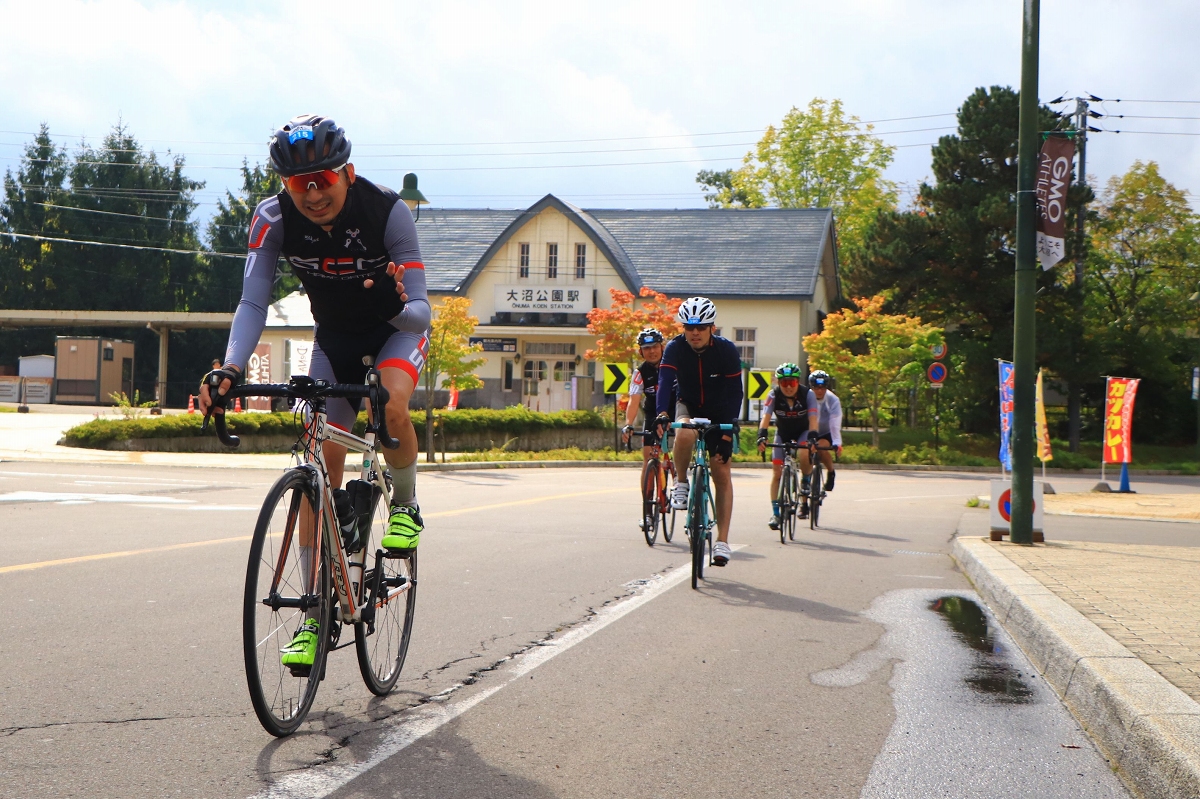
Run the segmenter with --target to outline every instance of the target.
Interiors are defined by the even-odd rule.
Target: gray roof
[[[423,210],[417,228],[431,290],[463,293],[489,260],[522,225],[548,205],[557,208],[584,230],[633,291],[645,285],[668,294],[703,294],[715,297],[754,296],[796,297],[811,296],[815,290],[824,249],[832,244],[833,218],[830,209],[693,209],[583,210],[549,195],[525,211],[504,211],[459,209]]]

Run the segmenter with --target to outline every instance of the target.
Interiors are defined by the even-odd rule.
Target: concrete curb
[[[1200,705],[1002,554],[1006,544],[996,546],[983,539],[959,534],[953,542],[952,555],[996,617],[1138,795],[1160,799],[1192,799],[1200,795]]]

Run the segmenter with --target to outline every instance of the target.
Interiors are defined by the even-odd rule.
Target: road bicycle
[[[777,496],[779,512],[779,530],[781,542],[785,544],[789,540],[794,540],[797,516],[801,500],[799,469],[795,459],[795,452],[805,445],[795,442],[785,442],[768,446],[781,447],[784,451],[784,456]]]
[[[673,422],[670,426],[676,429],[691,429],[697,431],[697,439],[694,446],[690,474],[688,503],[685,520],[685,527],[690,543],[692,564],[691,585],[693,589],[698,589],[698,581],[702,579],[706,560],[710,566],[712,559],[713,531],[716,521],[715,497],[711,483],[705,437],[709,430],[735,431],[733,424],[714,424],[708,419],[696,418],[686,422]]]
[[[804,445],[808,448],[809,461],[812,466],[812,471],[810,475],[808,491],[808,501],[810,529],[815,530],[819,527],[819,513],[824,500],[827,494],[823,486],[823,465],[818,455],[818,451],[828,451],[830,447],[818,446],[817,440],[813,440]]]
[[[284,472],[268,492],[257,520],[250,548],[243,602],[243,649],[248,687],[255,713],[265,730],[280,738],[297,730],[312,706],[330,652],[351,645],[340,641],[344,626],[352,625],[360,672],[370,693],[383,697],[394,688],[404,663],[412,633],[417,585],[417,552],[388,553],[378,545],[387,530],[391,477],[379,458],[378,443],[394,449],[399,443],[389,436],[383,412],[389,395],[372,368],[364,385],[328,383],[305,376],[293,376],[288,384],[246,384],[232,388],[219,398],[210,376],[210,391],[216,407],[227,408],[237,397],[284,397],[292,403],[298,418],[299,439],[292,451],[297,464]],[[321,443],[331,441],[363,454],[360,478],[348,481],[345,495],[334,494]],[[363,438],[327,423],[326,401],[331,398],[368,399],[370,420]],[[281,664],[281,652],[307,618],[317,620],[319,635],[312,668],[291,668]],[[210,409],[201,428],[206,430],[211,415],[220,441],[231,447],[239,446],[239,438],[227,432],[225,416]]]
[[[667,444],[667,436],[660,439],[655,431],[630,431],[630,437],[641,437],[651,449],[650,457],[645,463],[641,477],[641,487],[643,496],[641,527],[648,545],[654,546],[660,527],[665,541],[670,544],[673,537],[677,512],[670,506],[669,487],[674,482],[675,468]]]

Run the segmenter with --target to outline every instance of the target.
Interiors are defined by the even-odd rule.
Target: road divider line
[[[399,722],[387,725],[381,743],[365,760],[350,764],[332,764],[310,768],[283,777],[267,789],[255,795],[251,799],[323,799],[492,696],[507,686],[628,614],[691,577],[691,562],[656,575],[637,587],[632,595],[611,605],[598,609],[593,617],[569,630],[561,636],[547,641],[511,658],[507,666],[492,673],[499,676],[500,682],[456,702],[447,701],[463,684],[458,684],[437,695],[430,701],[404,714]],[[731,548],[736,552],[746,545]]]
[[[178,544],[159,547],[104,553],[0,567],[0,574],[114,558],[126,557],[216,544],[251,540],[251,535]],[[619,488],[567,493],[507,502],[462,508],[425,514],[425,518],[436,518],[514,506],[525,505],[554,500],[626,491],[635,489]],[[205,510],[205,506],[187,506],[187,510]],[[223,510],[232,509],[231,506],[218,506]],[[162,507],[156,504],[155,508]]]
[[[159,547],[104,553],[0,567],[0,574],[38,569],[46,567],[124,557],[232,542],[249,541],[253,536],[247,535],[234,537],[183,543]]]

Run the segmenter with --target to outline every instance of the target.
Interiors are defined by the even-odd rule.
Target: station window
[[[518,278],[529,278],[530,262],[530,243],[518,243],[519,254],[518,265]]]
[[[558,243],[547,243],[547,279],[556,279],[558,270]]]
[[[734,328],[734,342],[737,347],[741,361],[750,366],[755,366],[756,328]]]
[[[575,278],[582,279],[586,277],[586,243],[577,243],[575,250]]]
[[[526,342],[524,346],[525,355],[575,355],[576,347],[575,343],[549,342]]]

